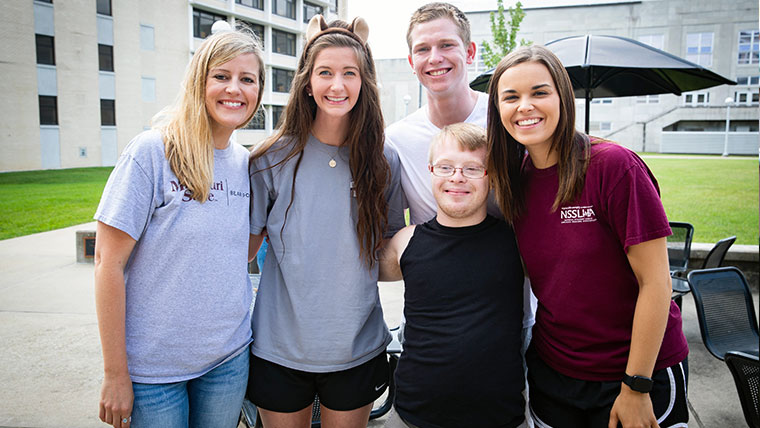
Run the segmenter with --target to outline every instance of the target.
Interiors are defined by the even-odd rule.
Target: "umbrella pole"
[[[589,133],[590,117],[590,104],[591,98],[590,91],[586,89],[585,95],[586,93],[585,100],[585,132],[588,136]]]

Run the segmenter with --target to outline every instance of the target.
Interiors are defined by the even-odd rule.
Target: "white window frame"
[[[707,91],[693,91],[695,92],[683,93],[683,106],[705,106],[709,105],[710,101],[710,93]],[[700,102],[700,96],[702,99]]]
[[[739,32],[738,36],[737,63],[741,65],[760,64],[760,30],[755,29],[753,30],[744,30]],[[742,35],[748,33],[749,33],[750,40],[749,43],[742,43]],[[747,53],[746,58],[742,58],[742,53]],[[746,50],[742,51],[742,46],[747,46]]]
[[[697,32],[695,33],[687,33],[686,40],[686,59],[699,65],[706,67],[711,67],[712,63],[714,40],[714,32]],[[690,38],[692,39],[696,38],[696,44],[690,44]],[[689,51],[695,48],[695,52],[691,52]]]

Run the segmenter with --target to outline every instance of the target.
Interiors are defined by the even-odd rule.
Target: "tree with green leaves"
[[[497,0],[497,11],[490,13],[491,32],[493,37],[493,44],[483,41],[483,59],[487,68],[494,68],[502,58],[517,47],[517,35],[521,23],[525,16],[521,2],[517,2],[514,8],[510,7],[506,10],[509,15],[509,22],[506,21],[503,0]],[[529,45],[533,43],[521,38],[520,46]]]

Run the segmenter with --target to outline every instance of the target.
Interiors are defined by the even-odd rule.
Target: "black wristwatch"
[[[653,380],[648,377],[635,375],[631,376],[625,373],[622,381],[634,391],[642,393],[648,393],[652,390],[653,384]]]

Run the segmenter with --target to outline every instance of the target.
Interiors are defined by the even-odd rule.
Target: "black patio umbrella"
[[[587,35],[568,37],[552,41],[545,44],[562,62],[569,74],[576,98],[586,98],[585,129],[588,134],[591,100],[596,97],[620,97],[672,93],[680,96],[682,92],[698,90],[724,84],[735,85],[736,83],[699,65],[634,40],[618,36]],[[471,88],[481,91],[486,91],[494,68],[479,76],[470,83]]]

